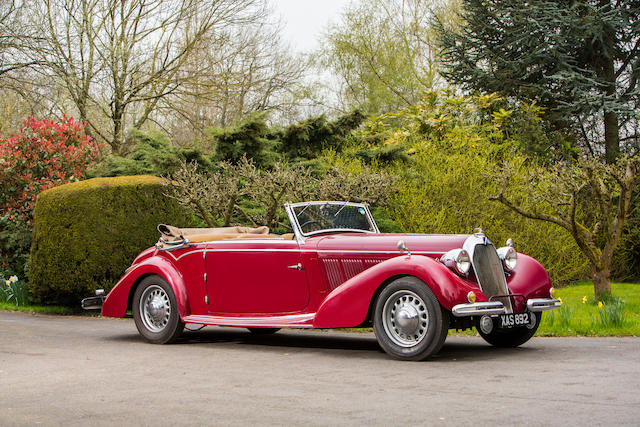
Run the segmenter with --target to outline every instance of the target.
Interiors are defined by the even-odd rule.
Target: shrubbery
[[[29,117],[19,131],[6,139],[0,141],[0,269],[5,269],[12,274],[24,275],[28,260],[28,255],[31,239],[31,228],[33,209],[37,195],[42,191],[66,183],[83,179],[87,168],[97,159],[100,147],[84,131],[86,124],[77,123],[73,118],[63,117],[61,121],[41,120]]]
[[[37,120],[30,116],[19,131],[0,143],[0,210],[9,216],[9,220],[16,222],[30,222],[35,201],[37,194],[49,188],[71,181],[82,179],[87,166],[98,157],[99,146],[84,131],[85,125],[77,122],[72,118],[63,118],[60,123],[48,120]]]
[[[472,233],[476,227],[481,227],[497,246],[503,245],[507,238],[513,238],[519,251],[532,255],[546,267],[556,283],[564,283],[584,277],[587,264],[569,233],[554,225],[528,220],[512,212],[500,204],[489,201],[489,197],[499,193],[499,182],[493,175],[504,163],[524,161],[523,148],[517,128],[508,116],[500,112],[500,99],[490,96],[464,98],[431,93],[423,103],[396,114],[375,118],[366,124],[363,134],[364,139],[378,141],[376,145],[364,145],[365,150],[386,147],[406,147],[413,161],[390,166],[401,182],[396,196],[391,199],[388,210],[390,216],[406,232],[433,233]],[[517,187],[520,177],[515,177],[513,184]],[[361,151],[364,147],[357,147],[353,150]],[[539,134],[539,139],[548,137]],[[527,132],[536,131],[530,127]],[[516,113],[526,114],[527,110]]]
[[[163,179],[150,176],[134,176],[132,177],[98,178],[65,185],[48,190],[40,194],[36,204],[30,275],[30,292],[35,299],[43,304],[77,305],[82,297],[92,294],[96,288],[104,288],[108,291],[122,275],[124,271],[139,252],[153,244],[157,239],[156,225],[160,223],[175,224],[179,226],[191,226],[190,219],[177,204],[163,195]]]

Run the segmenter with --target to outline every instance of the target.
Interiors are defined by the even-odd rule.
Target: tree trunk
[[[230,197],[229,201],[228,201],[224,216],[224,222],[223,226],[226,227],[230,226],[230,223],[235,206],[237,199],[237,195],[233,195],[235,196]]]
[[[608,97],[616,99],[616,83],[615,66],[613,57],[613,53],[615,48],[615,31],[611,28],[607,27],[604,32],[603,39],[604,48],[600,55],[601,66],[602,68],[601,74],[608,84],[605,90]],[[616,112],[605,108],[604,113],[604,118],[605,156],[606,162],[610,164],[615,163],[620,151],[619,142],[619,126],[618,117]],[[610,2],[603,0],[600,5],[606,10],[610,9]]]
[[[113,128],[113,133],[112,140],[110,143],[111,148],[113,153],[117,155],[124,155],[123,151],[122,134],[122,121],[124,113],[117,102],[112,114]]]
[[[593,273],[594,291],[596,300],[600,300],[607,297],[611,296],[610,268],[599,269],[593,268]]]
[[[615,163],[620,151],[619,144],[619,127],[617,115],[615,112],[610,111],[604,113],[605,147],[606,162],[610,164]]]

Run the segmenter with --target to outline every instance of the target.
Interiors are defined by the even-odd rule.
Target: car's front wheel
[[[447,336],[449,323],[448,313],[442,308],[432,290],[422,281],[414,277],[407,276],[399,278],[388,284],[381,292],[376,302],[373,321],[375,334],[379,343],[383,350],[395,358],[402,360],[422,360],[438,352],[441,348]]]
[[[476,329],[483,339],[490,344],[497,347],[516,347],[522,345],[534,336],[540,324],[542,313],[538,312],[539,313],[529,313],[533,318],[530,325],[511,328],[493,328],[489,334],[482,331],[481,327],[477,325]]]
[[[151,343],[161,344],[173,342],[180,336],[184,328],[184,324],[180,318],[177,307],[177,300],[171,287],[165,279],[158,275],[151,275],[142,280],[135,292],[133,302],[133,313],[136,326],[141,336]]]

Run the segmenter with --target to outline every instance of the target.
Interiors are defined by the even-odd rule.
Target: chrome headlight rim
[[[468,252],[465,249],[459,248],[448,251],[439,259],[443,264],[454,271],[458,274],[464,276],[468,274],[471,268],[471,259]]]
[[[505,271],[512,272],[517,266],[517,257],[518,259],[517,251],[511,246],[506,246],[498,249],[497,250],[498,255],[501,261],[502,261],[503,267]]]

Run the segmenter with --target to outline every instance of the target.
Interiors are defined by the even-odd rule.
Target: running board
[[[182,322],[189,323],[207,325],[245,327],[270,327],[285,328],[289,327],[294,328],[312,328],[313,321],[315,317],[315,313],[308,313],[306,314],[285,315],[277,316],[243,317],[235,316],[205,315],[195,315],[183,316]]]

